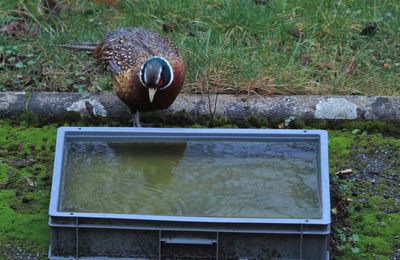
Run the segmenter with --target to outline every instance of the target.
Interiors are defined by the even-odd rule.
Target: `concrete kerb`
[[[207,96],[190,94],[181,94],[170,108],[165,112],[161,111],[156,113],[169,113],[173,115],[182,111],[189,113],[193,118],[212,115],[219,116],[225,116],[229,118],[244,118],[248,116],[253,116],[277,120],[293,117],[297,119],[354,120],[364,119],[371,120],[381,120],[400,121],[400,96],[276,96],[272,97],[252,96],[240,96],[220,94]],[[78,113],[84,117],[92,116],[105,117],[124,120],[131,118],[131,114],[125,105],[111,92],[97,93],[37,92],[0,92],[0,118],[16,116],[25,111],[30,111],[38,115],[62,119],[70,113]]]

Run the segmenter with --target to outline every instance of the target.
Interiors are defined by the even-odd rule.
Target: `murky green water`
[[[321,218],[321,205],[318,188],[317,143],[305,142],[200,142],[182,143],[137,143],[127,144],[92,142],[68,142],[63,195],[61,199],[60,210],[70,212],[125,213],[151,215],[229,217],[292,218]]]

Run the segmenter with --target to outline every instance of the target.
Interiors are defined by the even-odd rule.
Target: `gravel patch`
[[[3,259],[22,260],[30,260],[45,259],[46,257],[45,255],[41,255],[38,253],[35,254],[24,250],[20,247],[10,243],[6,243],[6,244],[0,242],[0,258]]]

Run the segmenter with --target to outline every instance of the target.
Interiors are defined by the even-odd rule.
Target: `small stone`
[[[357,200],[361,203],[366,203],[368,200],[365,198],[360,198]]]

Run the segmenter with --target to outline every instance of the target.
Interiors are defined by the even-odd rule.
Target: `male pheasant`
[[[185,65],[177,47],[166,38],[158,34],[142,28],[136,27],[120,28],[113,31],[109,32],[101,43],[83,43],[54,45],[57,47],[61,47],[74,50],[92,52],[100,65],[111,72],[113,83],[113,89],[117,96],[126,104],[133,114],[133,120],[134,126],[140,126],[139,111],[150,111],[167,108],[174,102],[182,87],[185,76]]]

